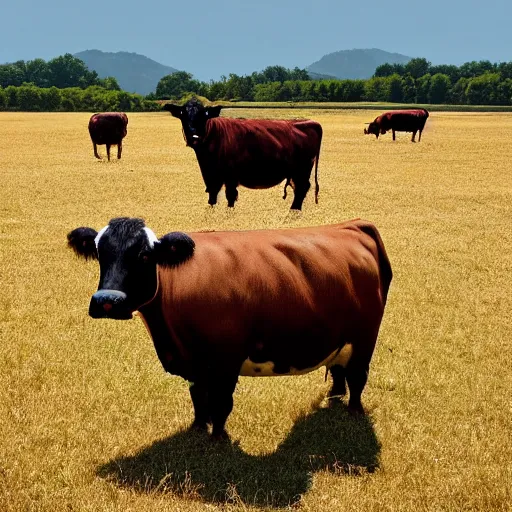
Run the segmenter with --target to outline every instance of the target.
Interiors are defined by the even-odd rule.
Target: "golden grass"
[[[319,164],[320,204],[309,194],[302,214],[289,214],[292,197],[282,201],[282,186],[266,191],[241,190],[235,211],[228,211],[224,196],[216,208],[210,209],[193,152],[184,146],[179,122],[165,113],[131,114],[122,161],[95,161],[87,131],[88,114],[0,114],[0,377],[0,511],[136,511],[269,510],[290,505],[304,511],[510,510],[512,482],[511,276],[512,272],[512,114],[431,114],[422,143],[410,144],[410,134],[398,134],[398,141],[363,136],[363,124],[376,116],[371,111],[225,111],[225,115],[311,117],[324,125],[324,141]],[[394,281],[363,401],[368,417],[354,420],[343,407],[327,409],[321,400],[328,388],[322,369],[303,377],[263,379],[241,378],[235,396],[235,408],[227,423],[233,445],[216,445],[185,431],[193,416],[186,382],[163,372],[142,322],[94,321],[87,316],[88,301],[98,282],[98,264],[78,261],[66,247],[66,232],[80,225],[102,228],[111,217],[141,215],[158,235],[174,230],[273,228],[331,223],[359,216],[374,221],[382,233],[394,270]]]

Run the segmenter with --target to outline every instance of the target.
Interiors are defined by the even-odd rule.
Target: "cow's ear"
[[[164,266],[171,267],[176,266],[188,260],[193,255],[195,247],[195,243],[190,236],[181,232],[172,232],[159,239],[159,241],[154,244],[154,251],[157,264]]]
[[[98,233],[94,229],[86,227],[79,227],[67,234],[68,246],[79,256],[87,260],[90,259],[98,260],[98,257],[95,239]]]
[[[205,108],[206,114],[208,118],[212,118],[219,117],[221,109],[224,108],[221,106],[213,106]]]
[[[168,103],[164,105],[163,109],[170,112],[172,116],[176,117],[180,119],[182,118],[183,112],[183,108],[184,107]]]

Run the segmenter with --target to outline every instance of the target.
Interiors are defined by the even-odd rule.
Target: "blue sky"
[[[460,64],[469,60],[512,61],[512,0],[438,0],[416,1],[362,0],[350,2],[343,0],[261,0],[248,2],[243,0],[197,0],[193,2],[166,0],[150,0],[146,1],[118,0],[74,2],[70,0],[17,0],[2,3],[0,29],[0,63],[37,58],[49,59],[67,52],[74,53],[88,49],[137,52],[172,67],[187,70],[204,81],[230,72],[245,74],[275,64],[305,67],[328,53],[351,48],[377,48],[416,57],[425,57],[434,63]]]

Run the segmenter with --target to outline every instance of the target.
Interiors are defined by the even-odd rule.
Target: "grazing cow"
[[[368,129],[364,128],[364,134],[374,134],[378,140],[379,134],[384,135],[387,131],[392,130],[393,140],[395,140],[395,131],[412,132],[412,137],[411,141],[414,143],[416,134],[419,130],[419,137],[418,142],[421,142],[421,135],[429,114],[426,109],[418,109],[416,110],[403,110],[387,112],[379,116],[371,123],[369,123]]]
[[[163,108],[181,120],[185,140],[188,146],[192,147],[196,155],[209,198],[209,205],[216,204],[219,191],[224,184],[229,208],[233,206],[238,197],[237,187],[241,185],[251,189],[266,189],[277,185],[286,179],[284,199],[286,197],[286,185],[291,184],[294,189],[294,199],[290,209],[301,210],[304,199],[310,187],[310,179],[312,168],[315,163],[315,199],[318,204],[318,162],[322,136],[322,126],[316,122],[308,120],[272,120],[219,118],[221,106],[205,107],[196,100],[191,100],[183,106],[167,104]]]
[[[115,112],[93,114],[90,119],[88,127],[94,149],[94,154],[96,158],[101,159],[97,150],[97,145],[106,145],[108,161],[110,161],[110,151],[111,145],[118,145],[118,151],[117,158],[120,159],[122,152],[122,140],[127,134],[128,117],[125,113]]]
[[[68,234],[68,244],[81,257],[99,260],[100,276],[98,291],[91,297],[89,315],[94,318],[130,319],[134,310],[139,312],[153,340],[158,357],[166,371],[182,377],[191,383],[190,391],[195,413],[193,426],[204,430],[211,422],[213,437],[226,437],[224,426],[233,405],[232,396],[239,376],[279,376],[304,374],[323,366],[329,369],[333,379],[330,396],[345,395],[347,382],[350,393],[349,409],[362,413],[361,394],[365,385],[392,277],[391,267],[381,238],[373,224],[359,220],[328,226],[275,230],[220,232],[170,233],[158,239],[140,218],[116,218],[98,232],[91,228],[79,227]]]

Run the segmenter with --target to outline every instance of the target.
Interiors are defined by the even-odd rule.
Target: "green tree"
[[[274,82],[270,83],[257,84],[254,88],[254,100],[258,102],[267,102],[276,101],[279,96],[281,88],[281,82]]]
[[[416,79],[416,93],[417,91],[416,100],[417,103],[429,103],[429,98],[431,79],[431,74],[426,74]]]
[[[53,59],[48,62],[51,79],[51,84],[59,88],[79,87],[84,88],[90,85],[94,85],[98,83],[98,76],[96,72],[89,71],[84,62],[68,53]]]
[[[449,93],[449,100],[451,104],[462,105],[467,103],[467,97],[466,92],[469,81],[469,78],[462,77],[454,84]]]
[[[20,86],[25,80],[25,75],[24,71],[20,67],[13,64],[6,64],[4,65],[0,65],[0,87],[6,88],[9,86]]]
[[[389,101],[399,103],[403,101],[403,84],[402,77],[397,74],[393,74],[387,78],[388,82],[387,87],[388,85],[388,95]]]
[[[14,110],[18,108],[18,90],[19,88],[15,86],[9,86],[4,89],[7,103],[7,108],[10,109]]]
[[[448,98],[448,94],[450,90],[451,86],[451,82],[449,77],[441,73],[436,73],[438,74],[433,75],[430,82],[430,89],[428,95],[429,103],[438,104],[442,104],[447,102]]]
[[[487,60],[482,61],[473,61],[464,63],[459,69],[460,76],[468,78],[476,77],[482,75],[487,72],[492,72],[496,71],[496,65]]]
[[[470,79],[466,89],[466,95],[469,104],[478,105],[498,105],[500,101],[498,88],[500,83],[500,75],[497,73],[484,73],[484,74]]]
[[[17,98],[18,108],[22,111],[39,111],[41,106],[41,98],[40,89],[33,84],[24,84],[18,88],[18,93]]]
[[[506,78],[499,83],[498,88],[498,97],[500,105],[512,105],[512,78]]]
[[[41,89],[41,111],[59,111],[61,104],[61,97],[60,90],[54,86],[49,88]]]
[[[120,91],[121,89],[117,80],[115,77],[105,77],[107,78],[98,79],[98,85],[105,89],[110,90]]]
[[[51,75],[49,67],[47,63],[42,59],[38,58],[27,62],[25,66],[25,81],[28,82],[33,83],[37,86],[42,88],[51,86]]]
[[[416,87],[416,83],[414,79],[410,74],[406,74],[403,78],[402,91],[403,89],[403,101],[407,103],[416,103],[417,92]]]
[[[0,110],[5,110],[7,107],[7,96],[4,89],[0,87]]]
[[[186,93],[195,93],[197,94],[200,87],[199,81],[193,79],[193,75],[184,71],[178,71],[166,76],[165,76],[158,82],[155,94],[158,99],[179,99]]]
[[[461,77],[459,67],[452,65],[437,65],[435,66],[431,66],[430,71],[431,75],[435,75],[440,73],[448,76],[450,80],[451,84],[455,84],[459,79]]]
[[[403,64],[397,64],[384,63],[376,68],[373,77],[388,77],[395,74],[402,76],[405,74],[405,68]]]
[[[225,94],[225,84],[221,82],[214,82],[212,81],[209,86],[208,88],[209,90],[207,95],[206,95],[211,101],[222,100],[220,99],[225,99],[226,95]]]
[[[405,73],[410,73],[413,78],[417,79],[429,73],[431,64],[424,58],[415,58],[410,60],[406,65],[405,63],[404,69]]]
[[[367,101],[390,101],[389,98],[390,94],[389,89],[389,83],[386,77],[375,77],[367,80],[365,86],[364,99]]]
[[[289,75],[288,80],[291,81],[306,81],[310,80],[309,72],[305,69],[301,69],[297,67],[296,66],[293,70],[289,71]]]
[[[117,93],[118,109],[122,111],[130,111],[131,109],[131,95],[128,93],[124,91],[118,91]]]
[[[498,70],[503,80],[504,79],[508,79],[512,78],[512,62],[503,62],[498,65]]]

